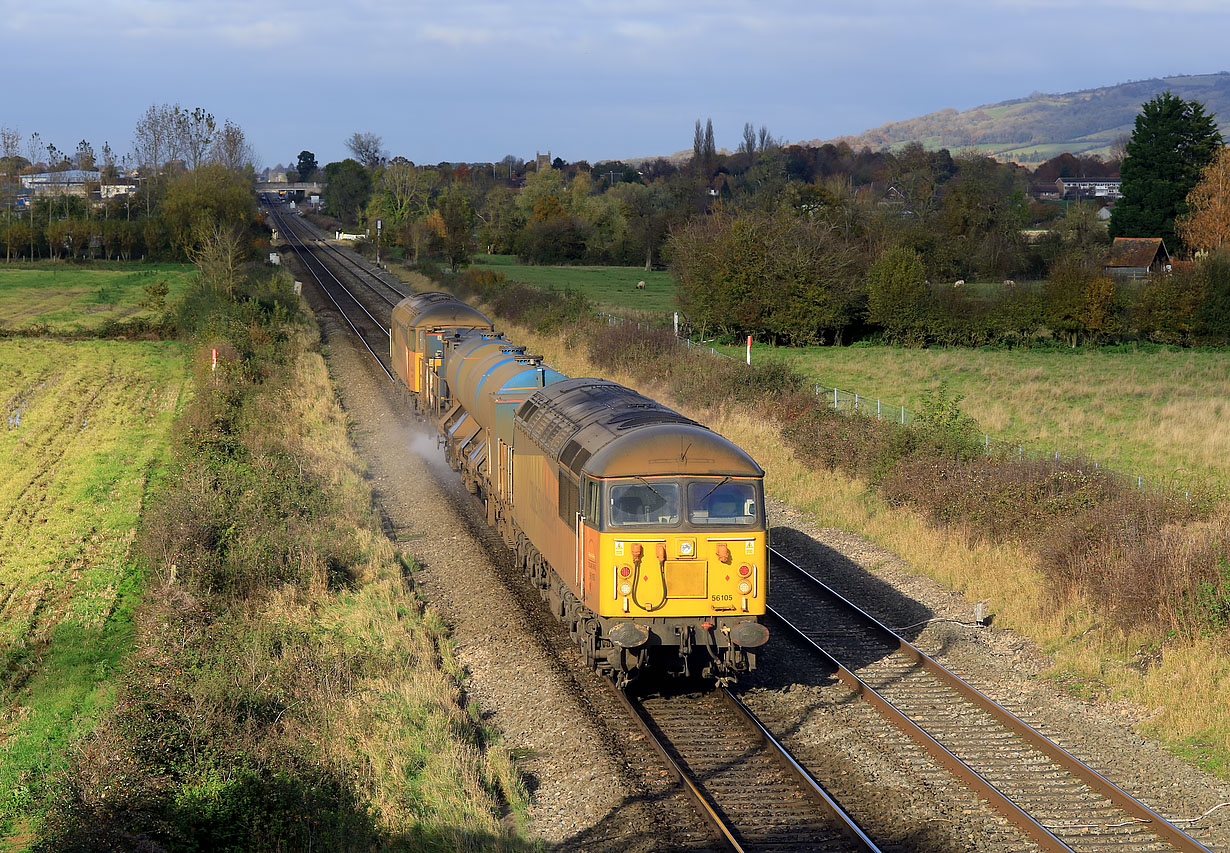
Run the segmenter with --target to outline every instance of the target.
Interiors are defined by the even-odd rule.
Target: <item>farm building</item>
[[[1119,237],[1114,240],[1103,267],[1103,271],[1115,278],[1142,279],[1156,272],[1169,272],[1171,268],[1171,259],[1161,238],[1127,238]]]

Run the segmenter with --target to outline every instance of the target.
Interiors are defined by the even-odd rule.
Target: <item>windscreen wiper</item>
[[[728,475],[727,475],[713,487],[702,497],[698,503],[703,505],[710,495],[718,488],[723,485],[732,478]]]
[[[668,500],[659,492],[646,480],[642,477],[638,476],[633,477],[640,481],[656,495],[664,501]]]

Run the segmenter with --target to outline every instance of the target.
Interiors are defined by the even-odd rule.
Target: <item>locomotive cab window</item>
[[[758,498],[756,485],[750,482],[724,481],[693,481],[688,484],[688,521],[695,525],[755,525],[758,520]]]
[[[599,526],[601,522],[601,482],[587,476],[583,478],[583,497],[581,509],[582,514],[589,520],[592,526]]]
[[[675,525],[679,522],[680,494],[679,484],[672,482],[659,482],[640,481],[613,485],[608,492],[607,516],[610,526],[619,527],[665,525]]]

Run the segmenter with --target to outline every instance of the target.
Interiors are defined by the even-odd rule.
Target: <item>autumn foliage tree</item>
[[[750,212],[736,216],[720,214],[695,220],[673,232],[669,242],[672,265],[679,280],[678,300],[693,325],[726,334],[753,334],[771,341],[793,344],[841,341],[842,335],[861,316],[864,297],[860,275],[844,242],[825,226],[797,219],[784,212],[773,214]]]
[[[1185,244],[1193,250],[1209,252],[1230,246],[1230,149],[1224,146],[1219,148],[1212,162],[1202,172],[1199,182],[1186,197],[1188,212],[1176,221],[1176,230]]]

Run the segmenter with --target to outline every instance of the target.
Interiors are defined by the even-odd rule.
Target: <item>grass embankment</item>
[[[632,316],[638,313],[669,314],[678,309],[675,303],[676,281],[671,273],[657,270],[646,272],[643,267],[584,266],[538,266],[521,264],[514,257],[502,255],[478,255],[473,269],[505,274],[508,280],[540,288],[561,291],[568,289],[576,292],[601,309],[626,316]],[[639,290],[636,286],[639,281],[645,281],[645,288]]]
[[[1117,479],[1076,464],[1050,465],[984,457],[967,418],[946,401],[933,397],[921,426],[908,428],[833,412],[813,399],[806,382],[779,362],[767,362],[749,370],[739,363],[682,350],[669,334],[592,325],[562,315],[567,307],[480,277],[476,283],[457,282],[487,296],[513,338],[539,352],[566,375],[606,375],[674,405],[743,445],[766,468],[769,493],[813,515],[820,524],[855,531],[901,555],[917,569],[976,600],[991,599],[1000,624],[1029,635],[1054,657],[1050,676],[1087,699],[1126,699],[1146,707],[1142,727],[1196,763],[1230,777],[1230,652],[1225,641],[1230,624],[1230,518],[1223,507],[1198,507],[1125,488]],[[567,331],[539,334],[544,316],[548,327]]]
[[[132,615],[137,602],[141,575],[130,548],[149,482],[165,460],[171,424],[188,380],[183,346],[174,342],[76,342],[19,339],[0,342],[0,392],[6,426],[0,433],[0,710],[0,836],[21,831],[44,798],[48,774],[64,767],[66,746],[88,729],[111,698],[113,676],[132,646]]]
[[[48,263],[0,268],[0,331],[63,335],[87,334],[108,327],[143,321],[153,322],[161,316],[164,302],[175,303],[195,277],[194,267],[180,264],[124,264],[100,262],[88,265]]]
[[[3,433],[3,441],[31,444],[45,402],[57,416],[21,471],[27,482],[6,481],[4,580],[20,593],[6,599],[5,635],[32,639],[6,645],[4,753],[0,763],[0,847],[45,851],[111,849],[524,849],[516,828],[524,813],[524,792],[512,761],[483,728],[465,698],[444,628],[412,591],[413,568],[383,535],[305,311],[281,271],[244,283],[233,301],[201,283],[185,295],[175,326],[195,329],[191,395],[166,437],[187,372],[181,358],[173,394],[154,367],[108,367],[98,352],[184,351],[185,345],[19,340],[2,345],[24,366],[12,398],[23,406],[22,428]],[[97,441],[109,424],[130,444]],[[210,372],[210,349],[217,347],[220,368]],[[164,448],[165,465],[149,462]]]
[[[1225,463],[1230,449],[1230,351],[1128,348],[1032,350],[905,349],[884,346],[776,348],[753,346],[753,360],[781,359],[813,381],[916,410],[942,384],[962,398],[962,409],[994,438],[1067,455],[1081,455],[1121,472],[1196,490],[1210,489],[1223,494],[1230,490],[1230,467]],[[742,358],[743,350],[726,346],[727,354]]]

